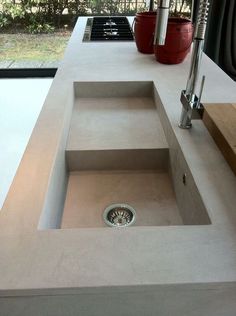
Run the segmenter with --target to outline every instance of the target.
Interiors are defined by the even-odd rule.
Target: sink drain
[[[126,204],[112,204],[106,208],[103,214],[103,218],[105,223],[110,226],[115,227],[125,227],[129,226],[134,223],[136,214],[135,210],[130,206]]]

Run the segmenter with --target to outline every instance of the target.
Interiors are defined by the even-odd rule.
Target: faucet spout
[[[154,45],[164,45],[165,43],[166,34],[167,28],[168,18],[169,14],[170,0],[160,0],[160,2],[157,11],[156,21],[154,39]]]

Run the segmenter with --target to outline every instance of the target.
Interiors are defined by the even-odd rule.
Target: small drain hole
[[[112,204],[106,208],[103,214],[103,218],[105,223],[109,226],[116,227],[125,227],[129,226],[133,224],[135,220],[136,214],[135,210],[130,206],[126,204]]]

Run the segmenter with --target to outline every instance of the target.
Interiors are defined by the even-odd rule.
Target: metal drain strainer
[[[103,218],[105,223],[110,226],[115,227],[123,227],[128,226],[134,223],[136,214],[135,210],[130,206],[126,204],[112,204],[106,208],[103,214]]]

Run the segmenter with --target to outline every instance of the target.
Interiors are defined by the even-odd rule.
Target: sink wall
[[[64,204],[67,189],[68,179],[68,173],[66,160],[65,155],[65,150],[69,131],[71,118],[74,102],[74,89],[72,85],[70,90],[68,90],[68,94],[66,104],[66,110],[63,116],[63,126],[62,131],[60,135],[58,135],[58,146],[53,158],[52,165],[51,173],[48,182],[48,186],[45,195],[44,205],[39,219],[38,225],[38,229],[42,230],[47,229],[55,229],[60,228],[62,215],[63,214]],[[48,134],[47,137],[51,137]]]
[[[201,197],[198,189],[186,160],[177,140],[173,130],[172,129],[169,120],[163,107],[159,96],[157,91],[154,86],[154,98],[156,106],[163,128],[167,141],[169,145],[169,153],[170,159],[169,170],[172,181],[174,188],[175,193],[181,216],[185,225],[206,225],[211,224],[211,220],[209,216],[208,211],[205,206]],[[183,181],[183,177],[185,177],[185,181]]]

